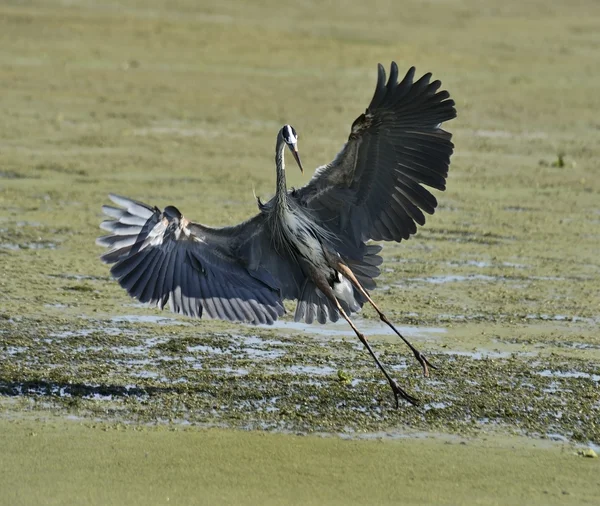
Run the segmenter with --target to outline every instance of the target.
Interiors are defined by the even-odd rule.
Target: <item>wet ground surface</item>
[[[224,4],[216,15],[183,1],[179,7],[152,0],[143,9],[133,4],[122,12],[113,6],[75,2],[53,6],[40,2],[10,2],[0,8],[0,347],[0,416],[13,418],[42,411],[60,416],[129,423],[197,424],[323,433],[404,435],[420,431],[457,434],[507,433],[593,444],[600,444],[600,181],[598,177],[598,75],[590,65],[597,59],[598,29],[592,2],[553,4],[553,13],[524,2],[503,2],[485,14],[474,4],[461,9],[449,2],[415,3],[410,9],[389,5],[376,9],[356,2],[336,27],[317,23],[309,5],[285,20],[269,2]],[[376,301],[438,368],[426,379],[405,346],[366,308],[357,321],[400,384],[421,400],[421,407],[394,409],[392,392],[346,324],[307,327],[286,321],[269,328],[178,318],[136,305],[111,279],[94,243],[107,193],[115,191],[158,206],[177,205],[187,218],[213,225],[235,224],[257,212],[253,192],[265,198],[274,191],[273,143],[280,124],[290,121],[301,134],[301,150],[306,171],[332,159],[373,93],[375,63],[395,58],[403,69],[415,63],[420,74],[432,70],[456,100],[459,118],[447,125],[456,144],[446,192],[435,192],[440,205],[416,236],[399,244],[386,244]],[[289,171],[289,185],[305,185],[308,176]]]
[[[596,359],[586,358],[581,351],[598,353],[597,344],[574,341],[561,343],[554,351],[546,344],[525,345],[512,338],[494,338],[489,345],[452,350],[446,343],[448,335],[461,332],[443,327],[399,326],[399,330],[428,356],[437,369],[429,378],[422,377],[420,367],[389,329],[377,321],[356,319],[400,384],[422,401],[418,409],[404,404],[396,411],[389,387],[349,328],[340,323],[320,327],[282,321],[272,328],[229,324],[219,331],[204,332],[198,322],[166,316],[125,314],[106,318],[79,317],[77,324],[27,318],[3,318],[0,323],[2,373],[0,380],[3,410],[64,412],[79,417],[89,417],[127,422],[195,424],[308,432],[330,432],[351,434],[386,433],[391,437],[413,431],[435,431],[468,434],[502,431],[546,438],[592,444],[600,441],[598,420],[600,375]],[[562,351],[576,351],[580,355],[564,355]]]

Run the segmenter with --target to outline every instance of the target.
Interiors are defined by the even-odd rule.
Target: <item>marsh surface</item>
[[[500,438],[505,448],[546,439],[587,446],[600,444],[600,182],[598,175],[600,10],[596,2],[498,2],[483,10],[471,1],[359,4],[340,10],[334,4],[263,2],[120,2],[4,2],[0,9],[0,362],[0,414],[4,422],[76,418],[92,433],[91,420],[133,428],[154,424],[198,430],[207,427],[396,438],[425,433],[464,438]],[[402,69],[416,64],[418,73],[432,71],[456,101],[459,118],[447,125],[456,145],[446,193],[437,193],[441,206],[414,238],[400,244],[385,244],[383,271],[374,295],[388,314],[440,369],[427,380],[405,348],[366,307],[357,320],[400,383],[422,400],[422,408],[394,410],[389,388],[350,330],[342,324],[306,327],[285,320],[272,328],[186,319],[137,305],[111,280],[94,243],[107,193],[116,192],[162,207],[175,203],[188,218],[216,226],[238,222],[257,212],[253,192],[265,198],[274,192],[273,150],[276,132],[283,123],[292,123],[300,135],[299,147],[306,169],[331,161],[372,95],[377,61],[388,65],[394,58]],[[598,479],[569,497],[582,503],[600,490]],[[542,490],[521,485],[532,501],[547,499]],[[307,180],[298,172],[288,171],[289,185],[301,186]],[[578,456],[571,455],[561,466],[580,473]],[[426,460],[414,458],[415,473],[426,472]],[[486,460],[486,445],[469,457]],[[249,434],[233,430],[231,442]]]

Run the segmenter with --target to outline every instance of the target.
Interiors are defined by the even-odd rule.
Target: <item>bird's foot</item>
[[[408,402],[414,406],[419,406],[419,400],[409,394],[400,387],[394,379],[390,379],[389,383],[391,387],[395,397],[396,405],[396,409],[400,408],[399,407],[399,398],[401,398]]]
[[[429,368],[434,369],[432,370],[437,370],[437,367],[430,363],[425,356],[419,351],[415,349],[413,351],[415,357],[422,367],[423,369],[423,373],[425,377],[429,377]]]

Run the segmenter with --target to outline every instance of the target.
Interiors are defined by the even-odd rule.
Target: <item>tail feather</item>
[[[375,278],[379,276],[381,272],[378,267],[383,262],[382,258],[377,254],[382,250],[381,246],[374,244],[365,245],[364,255],[361,259],[345,258],[345,261],[355,275],[357,279],[366,290],[373,290],[376,286]],[[361,296],[356,300],[362,300],[362,296]]]
[[[339,321],[340,315],[334,303],[322,293],[310,279],[307,279],[304,284],[298,301],[294,317],[294,321],[303,321],[308,324],[312,324],[316,320],[323,325],[329,321],[334,322]],[[336,293],[337,298],[346,314],[351,314],[360,310],[364,302],[361,294],[356,291],[353,287],[350,287],[351,293]]]

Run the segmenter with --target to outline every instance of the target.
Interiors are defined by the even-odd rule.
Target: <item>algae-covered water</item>
[[[149,2],[3,2],[0,9],[0,423],[12,452],[0,454],[13,504],[30,504],[32,485],[17,479],[41,453],[79,476],[63,485],[42,465],[39,489],[64,504],[87,482],[89,503],[126,502],[123,490],[101,500],[101,483],[88,480],[92,468],[112,466],[104,447],[159,445],[163,457],[191,472],[165,476],[165,490],[213,467],[212,487],[233,487],[223,501],[257,503],[262,488],[249,486],[254,466],[240,464],[234,449],[268,441],[256,461],[273,460],[272,467],[261,465],[260,477],[294,491],[291,468],[302,474],[319,465],[321,479],[301,493],[278,496],[265,487],[275,502],[364,503],[364,496],[342,491],[360,488],[382,503],[391,501],[378,459],[395,455],[397,466],[411,465],[412,475],[392,475],[409,503],[508,503],[591,502],[600,492],[597,459],[584,459],[576,449],[600,445],[600,120],[600,8],[596,2],[488,2],[485,7],[474,1],[349,3],[295,2]],[[107,193],[116,192],[159,206],[176,204],[188,218],[215,226],[236,223],[257,212],[253,192],[265,198],[274,192],[273,142],[282,123],[292,123],[300,135],[299,149],[306,169],[331,161],[346,138],[350,125],[371,99],[377,63],[395,59],[402,70],[416,64],[418,74],[432,71],[456,101],[459,117],[447,125],[456,144],[446,192],[437,194],[441,206],[414,238],[400,244],[385,244],[383,271],[374,297],[397,325],[439,368],[426,379],[408,351],[367,307],[356,320],[401,384],[423,401],[421,407],[395,409],[389,387],[346,324],[304,326],[285,319],[272,328],[187,319],[137,305],[111,279],[94,243]],[[131,459],[118,466],[138,468],[140,480],[153,480],[158,462]],[[361,465],[376,467],[382,481],[360,482]],[[288,170],[289,185],[301,186],[309,177]],[[348,455],[347,468],[317,455]],[[299,451],[290,433],[307,434]],[[543,485],[563,478],[574,478],[551,489]],[[233,461],[236,484],[226,480]],[[193,445],[213,447],[196,456]],[[82,445],[66,445],[75,432]],[[80,469],[76,455],[91,459]],[[356,440],[344,447],[339,436]],[[503,494],[509,483],[515,495]]]

